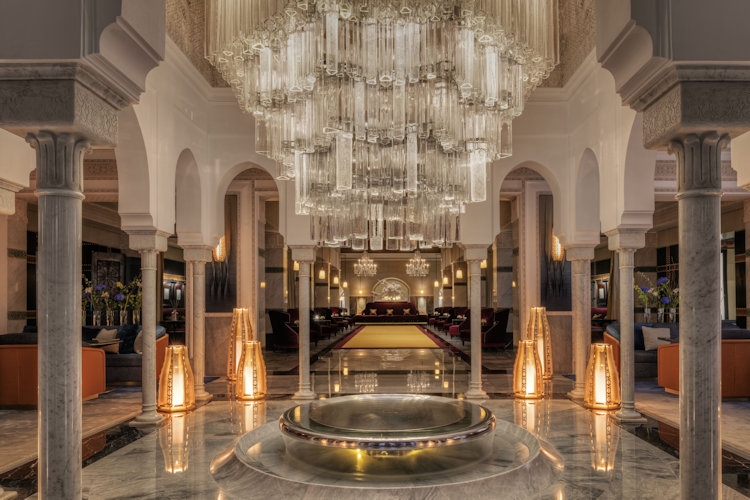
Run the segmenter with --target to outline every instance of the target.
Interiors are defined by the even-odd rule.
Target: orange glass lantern
[[[254,337],[251,329],[248,309],[244,308],[234,308],[232,321],[230,329],[228,352],[227,379],[234,382],[237,378],[238,365],[242,354],[242,346],[244,341],[253,339]]]
[[[184,473],[188,468],[189,448],[188,415],[183,413],[170,416],[168,422],[158,430],[159,434],[159,443],[164,459],[165,471],[172,474]]]
[[[183,345],[169,345],[166,349],[165,358],[160,375],[157,407],[158,411],[167,412],[185,412],[195,409],[194,379],[188,358],[187,347]]]
[[[532,340],[521,340],[518,345],[518,350],[515,361],[513,373],[514,377],[513,382],[514,394],[517,398],[528,399],[538,399],[542,397],[544,389],[542,371],[537,350],[536,341]]]
[[[257,400],[266,398],[267,386],[266,367],[262,355],[260,342],[256,340],[250,340],[243,343],[242,353],[237,373],[236,392],[237,399],[247,401]]]
[[[553,368],[550,330],[547,318],[546,307],[532,307],[526,337],[527,340],[536,340],[541,365],[543,378],[547,379],[551,379],[553,375]]]
[[[594,343],[590,348],[585,380],[584,395],[584,407],[601,410],[613,410],[619,408],[621,401],[619,377],[615,366],[612,345],[604,343]]]

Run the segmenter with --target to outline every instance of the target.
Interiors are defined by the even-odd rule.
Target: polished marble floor
[[[296,403],[290,399],[297,386],[297,367],[294,353],[265,353],[269,377],[270,396],[265,402],[253,404],[233,401],[226,381],[220,378],[206,384],[215,399],[186,416],[173,417],[153,432],[138,432],[124,423],[138,412],[140,393],[131,388],[118,389],[84,405],[84,428],[91,438],[83,472],[84,498],[92,499],[159,498],[230,498],[211,477],[209,470],[212,459],[229,448],[242,434],[265,423],[274,422],[283,411]],[[484,353],[483,385],[492,398],[484,403],[499,417],[522,426],[554,446],[565,460],[565,469],[556,483],[538,496],[514,497],[503,491],[488,491],[476,498],[611,499],[679,498],[677,435],[677,397],[666,394],[652,382],[638,382],[638,406],[649,418],[649,423],[637,426],[619,426],[604,415],[593,414],[564,396],[573,386],[568,377],[556,376],[548,387],[548,397],[536,403],[515,402],[511,396],[513,352],[492,351]],[[461,397],[468,385],[468,347],[454,341],[452,349],[329,349],[333,342],[314,347],[312,367],[314,389],[320,398],[359,393],[409,392]],[[750,453],[743,441],[750,426],[750,402],[742,401],[723,404],[724,455],[724,498],[750,498]],[[36,424],[35,411],[0,411],[0,441],[1,459],[16,465],[25,461],[28,469],[33,469]],[[0,472],[0,486],[18,490],[21,499],[35,492],[34,482],[9,478],[5,476]],[[278,491],[270,495],[249,491],[244,498],[297,498],[294,491]],[[14,440],[7,440],[14,428],[21,429]]]

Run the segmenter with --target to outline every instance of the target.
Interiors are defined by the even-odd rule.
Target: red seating
[[[423,323],[427,322],[427,316],[419,314],[417,308],[414,303],[403,301],[395,301],[391,302],[371,302],[367,304],[361,314],[355,316],[354,321],[358,323]],[[408,313],[404,311],[408,309]],[[390,315],[387,311],[391,311]]]
[[[494,319],[494,323],[487,331],[482,333],[482,348],[499,348],[506,349],[511,346],[513,342],[513,332],[506,332],[510,309],[502,309],[495,312]]]

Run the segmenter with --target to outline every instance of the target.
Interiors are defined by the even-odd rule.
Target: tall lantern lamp
[[[619,408],[621,401],[619,376],[615,365],[612,345],[604,343],[596,343],[590,346],[589,358],[586,371],[584,393],[584,406],[591,409],[602,410],[613,410]]]
[[[237,380],[237,374],[244,341],[248,340],[252,340],[254,336],[251,329],[249,317],[249,312],[247,308],[234,308],[232,321],[230,329],[228,351],[227,378],[230,382]]]
[[[158,411],[165,412],[185,412],[195,409],[194,379],[187,353],[187,347],[183,345],[169,345],[166,349],[165,358],[160,375],[157,406]]]
[[[518,345],[518,350],[514,364],[514,368],[513,372],[514,376],[513,381],[514,395],[519,398],[526,399],[538,399],[542,397],[544,389],[541,365],[537,351],[536,341],[532,340],[521,340]]]
[[[239,400],[250,401],[264,399],[267,391],[267,386],[266,367],[262,355],[260,342],[256,340],[244,341],[242,348],[242,353],[237,374],[236,395]]]
[[[544,379],[551,379],[553,375],[553,368],[550,330],[546,312],[546,307],[532,307],[526,338],[537,342],[537,347]]]

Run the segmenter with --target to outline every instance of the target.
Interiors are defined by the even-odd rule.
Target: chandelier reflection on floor
[[[457,239],[456,219],[467,203],[486,200],[486,162],[511,155],[511,121],[523,112],[525,97],[547,77],[558,61],[557,0],[208,0],[206,56],[235,91],[241,109],[255,116],[255,150],[279,162],[279,178],[296,180],[296,213],[313,215],[312,237],[327,246],[362,246],[368,241],[372,250],[381,249],[387,238],[447,246]]]
[[[429,263],[423,258],[421,256],[419,251],[416,251],[414,256],[407,262],[406,267],[406,271],[407,275],[414,277],[423,277],[428,275],[429,271]]]
[[[376,275],[378,266],[367,254],[366,251],[354,264],[354,274],[359,277],[371,277]]]

